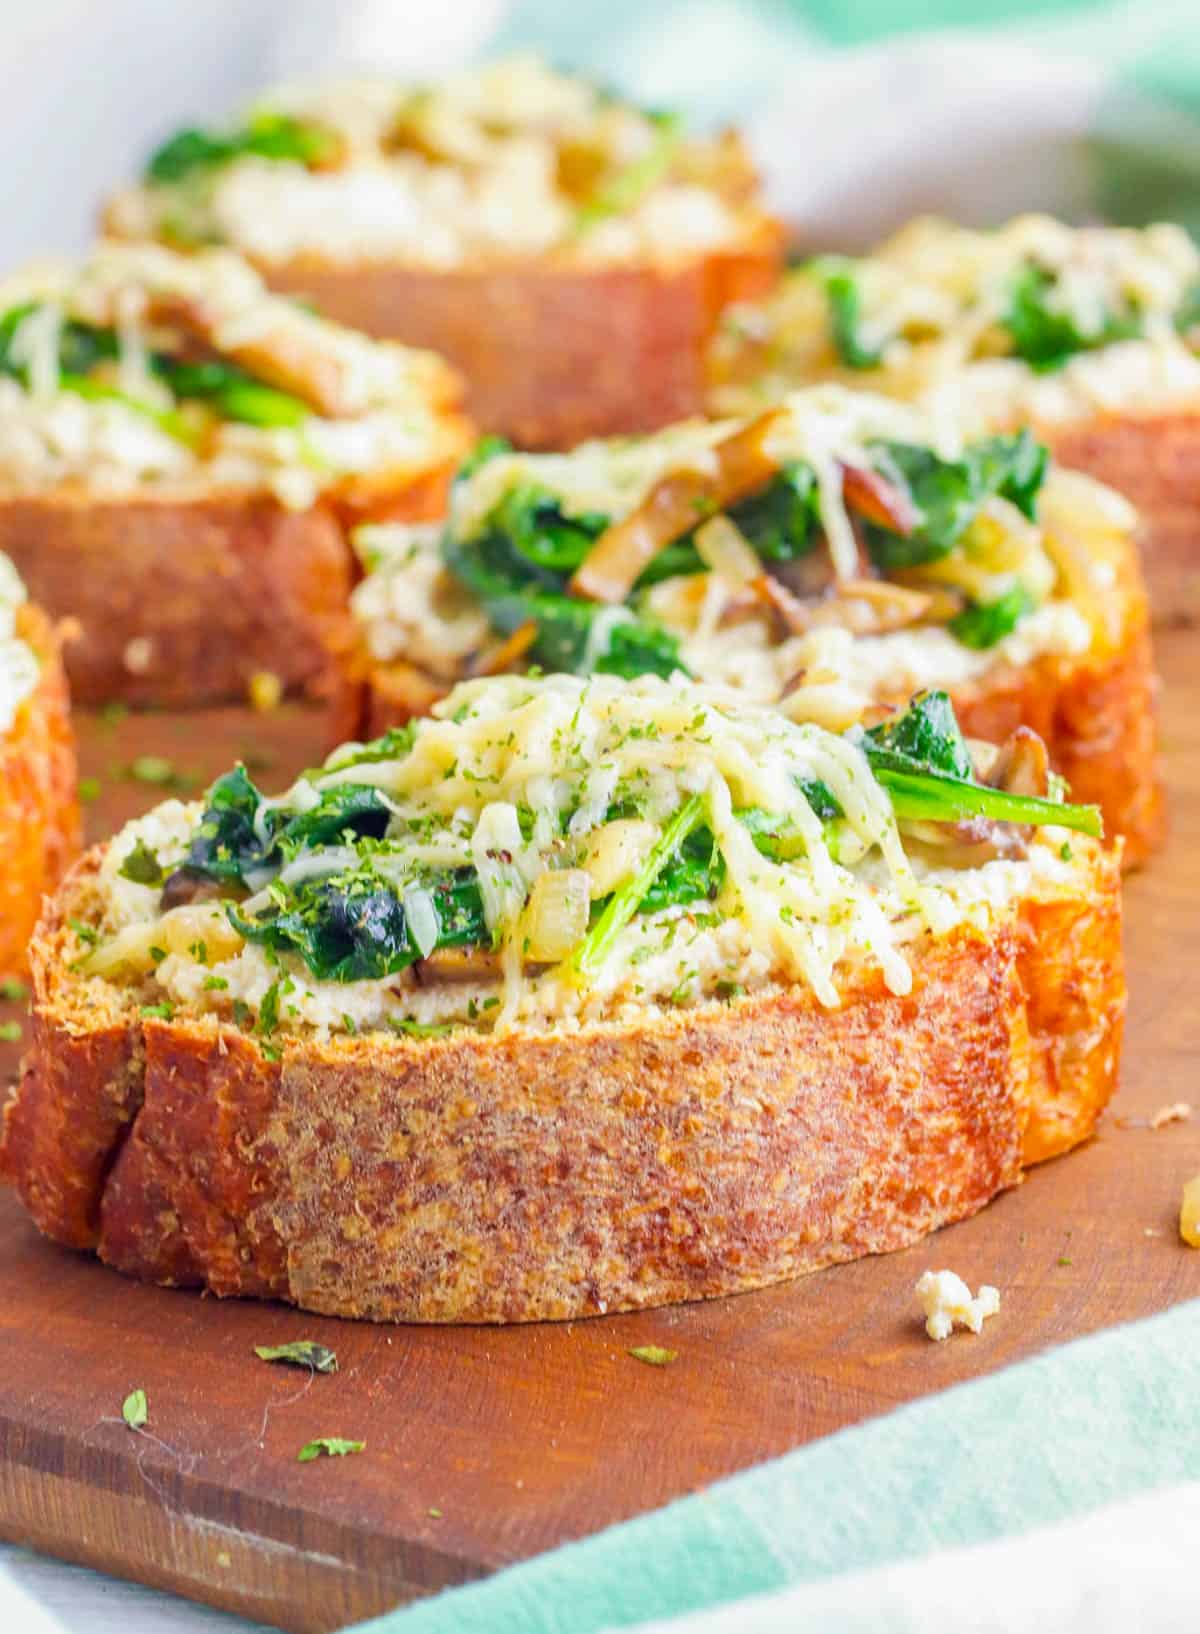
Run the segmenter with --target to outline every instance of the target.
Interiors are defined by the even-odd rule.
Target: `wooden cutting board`
[[[483,1574],[667,1502],[772,1455],[1062,1341],[1200,1295],[1200,1253],[1182,1246],[1176,1233],[1180,1187],[1200,1166],[1200,635],[1164,639],[1164,731],[1175,828],[1168,851],[1127,889],[1132,997],[1123,1090],[1095,1142],[1044,1168],[977,1217],[908,1252],[847,1266],[759,1294],[661,1312],[508,1330],[381,1328],[138,1286],[39,1239],[9,1194],[0,1192],[0,1536],[296,1630],[321,1631]],[[183,773],[204,781],[241,753],[276,787],[320,752],[320,720],[296,709],[265,716],[233,712],[88,721],[82,727],[84,772],[102,783],[88,820],[96,838],[164,793],[151,779]],[[931,1345],[914,1316],[912,1285],[931,1264],[1000,1286],[1004,1306],[982,1335]],[[336,1348],[339,1374],[314,1378],[255,1360],[252,1346],[305,1337]],[[366,1440],[362,1455],[298,1464],[297,1449],[324,1434]],[[120,1420],[122,1398],[136,1386],[148,1392],[151,1434],[133,1434]],[[630,1358],[627,1347],[651,1343],[678,1350],[677,1363],[658,1370]],[[1168,1103],[1193,1100],[1197,1118],[1151,1130],[1148,1117]]]

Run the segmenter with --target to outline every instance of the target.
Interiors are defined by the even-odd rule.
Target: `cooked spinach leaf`
[[[878,367],[882,360],[882,349],[867,344],[862,333],[862,299],[854,262],[845,257],[828,256],[815,259],[810,267],[823,287],[828,307],[831,336],[841,361],[849,368],[866,370]]]
[[[614,622],[612,608],[568,596],[561,587],[565,578],[519,554],[507,536],[491,528],[466,542],[447,532],[442,552],[450,571],[477,596],[494,629],[505,636],[533,621],[538,633],[529,655],[531,660],[553,671],[579,673],[595,671],[630,677],[649,672],[667,677],[681,668],[678,640],[661,627],[629,611]],[[608,627],[606,635],[597,640],[596,622],[602,619]]]
[[[949,696],[943,690],[926,690],[915,695],[904,713],[864,732],[864,745],[869,759],[874,754],[888,754],[903,758],[908,770],[932,770],[968,780],[973,777],[973,763]]]
[[[925,446],[880,441],[871,446],[872,463],[886,479],[908,492],[920,520],[907,536],[874,524],[868,524],[863,531],[874,563],[884,573],[929,563],[947,555],[976,517],[985,500],[996,495],[1007,499],[1032,519],[1047,467],[1048,452],[1026,429],[1015,434],[990,437],[968,446],[960,459],[946,460]]]
[[[1033,600],[1023,585],[1017,584],[1003,595],[989,603],[974,602],[950,621],[948,628],[955,637],[967,647],[979,650],[990,648],[1006,637],[1033,608]]]
[[[279,952],[295,952],[319,979],[347,982],[384,977],[406,969],[423,956],[412,936],[402,899],[393,884],[380,878],[365,857],[357,868],[287,888],[272,886],[277,902],[260,916],[246,916],[233,907],[227,909],[231,924],[246,939]],[[427,883],[440,927],[436,947],[491,944],[477,878],[470,868],[450,872]]]
[[[1076,317],[1052,304],[1059,279],[1052,271],[1031,260],[1019,269],[1010,288],[1008,307],[1001,322],[1011,338],[1014,352],[1038,372],[1049,372],[1061,367],[1072,355],[1142,334],[1144,321],[1135,306],[1129,304],[1103,314],[1097,326],[1082,328]]]
[[[292,160],[307,165],[318,165],[333,157],[341,145],[337,134],[323,125],[280,114],[260,114],[241,128],[224,135],[196,128],[183,129],[160,146],[151,156],[145,168],[145,178],[152,183],[173,184],[193,177],[198,172],[214,169],[246,154],[277,160]]]
[[[800,460],[785,463],[778,473],[763,489],[730,507],[727,513],[760,557],[767,562],[785,562],[808,553],[814,548],[820,520],[817,479],[811,468]]]
[[[256,821],[263,798],[241,764],[215,783],[182,869],[189,874],[243,885],[255,883],[253,876],[276,871],[285,857],[305,847],[318,847],[336,842],[343,836],[379,839],[386,833],[390,812],[380,792],[373,785],[339,784],[321,790],[319,802],[309,810],[297,813],[271,806],[260,824]]]

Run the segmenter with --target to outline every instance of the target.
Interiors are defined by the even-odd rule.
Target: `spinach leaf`
[[[811,468],[803,462],[792,461],[785,464],[765,488],[730,507],[727,513],[762,560],[770,562],[785,562],[808,553],[815,547],[817,527],[820,521],[817,480]]]
[[[232,907],[226,908],[233,927],[248,940],[281,952],[295,952],[319,979],[346,982],[380,978],[406,969],[422,956],[411,935],[401,895],[364,861],[358,868],[279,891],[283,903],[251,919]],[[438,947],[491,943],[475,871],[463,868],[438,878],[427,885],[439,920]]]
[[[991,603],[973,602],[949,622],[948,629],[965,646],[978,650],[990,648],[1012,632],[1034,605],[1031,597],[1023,585],[1018,584]]]
[[[275,807],[269,809],[261,826],[255,823],[262,797],[241,764],[213,784],[207,805],[182,868],[189,874],[239,884],[251,884],[250,875],[277,870],[286,854],[335,842],[343,835],[379,839],[386,831],[390,814],[381,793],[372,785],[338,784],[321,791],[320,802],[309,811],[294,813]]]
[[[479,438],[459,465],[453,480],[456,485],[468,481],[475,473],[492,459],[500,455],[513,452],[513,445],[505,438],[496,434],[488,434]]]
[[[114,330],[67,319],[60,324],[58,342],[59,371],[73,375],[86,376],[99,362],[116,360],[119,356],[119,344]],[[22,323],[39,309],[39,302],[30,301],[11,308],[0,317],[0,372],[28,383],[28,369],[14,360],[12,353],[13,341]]]
[[[184,362],[159,353],[152,361],[152,366],[178,398],[206,401],[222,419],[264,427],[295,426],[310,418],[313,411],[307,403],[294,395],[270,386],[239,367],[219,359],[196,362]]]
[[[198,173],[224,165],[247,153],[278,160],[292,160],[308,165],[319,164],[334,156],[341,145],[337,134],[325,126],[286,115],[261,114],[241,128],[224,135],[197,128],[183,129],[161,145],[151,156],[145,168],[145,179],[155,184],[173,184],[192,178]]]
[[[1048,454],[1027,429],[1014,434],[994,436],[969,445],[959,460],[945,460],[925,446],[880,441],[871,446],[872,464],[886,479],[907,491],[920,518],[910,534],[902,535],[876,524],[865,525],[865,538],[874,563],[885,573],[929,563],[947,555],[974,519],[985,500],[993,496],[1003,496],[1032,518],[1046,469]]]
[[[884,756],[905,760],[905,770],[930,770],[948,773],[963,780],[974,777],[973,764],[950,699],[944,690],[928,690],[915,695],[904,713],[865,732],[863,746],[873,766],[884,763]]]
[[[939,690],[917,694],[904,714],[864,733],[861,744],[876,779],[888,794],[897,819],[951,822],[980,816],[1023,825],[1058,825],[1099,837],[1104,830],[1098,807],[1066,804],[1052,799],[1017,795],[976,782],[971,759],[948,696]]]
[[[882,350],[869,345],[862,336],[862,300],[854,263],[851,259],[835,256],[819,257],[811,263],[812,270],[823,286],[829,311],[830,333],[841,361],[849,368],[864,370],[878,368],[882,360]]]
[[[1174,315],[1174,326],[1181,335],[1187,338],[1190,331],[1200,326],[1200,280],[1189,287]]]
[[[522,483],[508,489],[488,518],[488,527],[503,535],[516,554],[534,567],[563,575],[570,575],[581,565],[595,542],[609,526],[609,516],[596,512],[572,518],[564,514],[559,499],[551,492],[533,483]]]
[[[670,906],[682,905],[704,899],[711,900],[718,894],[724,875],[724,862],[711,831],[704,825],[686,836],[641,899],[637,912],[651,913]]]
[[[1010,288],[1008,308],[1001,322],[1011,338],[1014,352],[1039,372],[1050,372],[1062,366],[1072,355],[1139,335],[1144,331],[1141,314],[1131,305],[1105,313],[1097,327],[1086,329],[1080,327],[1074,314],[1056,309],[1050,301],[1059,281],[1054,273],[1034,261],[1028,261],[1018,271]]]
[[[478,598],[494,629],[506,636],[532,620],[539,632],[530,652],[531,660],[552,671],[578,673],[590,670],[630,677],[649,672],[667,677],[681,668],[678,640],[661,627],[631,613],[624,621],[611,624],[603,651],[591,653],[596,619],[612,620],[612,609],[570,596],[559,590],[560,577],[520,556],[505,535],[490,531],[464,542],[447,532],[442,549],[449,570]]]

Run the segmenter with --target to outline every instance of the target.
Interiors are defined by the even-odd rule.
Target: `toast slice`
[[[54,890],[80,848],[80,826],[74,745],[70,724],[67,686],[60,655],[60,633],[36,606],[26,603],[16,608],[12,635],[32,656],[34,673],[28,690],[22,692],[0,742],[0,979],[15,980],[27,975],[27,946],[42,909],[44,897]]]
[[[0,541],[40,605],[79,624],[66,658],[76,700],[178,708],[243,699],[252,676],[273,674],[287,691],[324,694],[334,671],[331,648],[344,640],[355,568],[347,532],[362,517],[423,518],[444,505],[447,479],[467,439],[453,375],[438,360],[351,334],[267,293],[255,273],[225,253],[187,258],[156,248],[101,245],[79,269],[43,268],[9,281],[0,300]]]
[[[105,213],[106,230],[125,238],[227,243],[249,258],[274,289],[310,299],[328,316],[369,334],[427,348],[447,358],[466,378],[468,412],[482,425],[529,447],[570,447],[585,437],[645,431],[703,410],[706,350],[725,307],[766,293],[782,264],[783,230],[761,207],[753,167],[734,132],[706,139],[686,134],[677,115],[641,110],[528,56],[474,68],[419,89],[381,82],[275,88],[243,123],[223,133],[183,133],[151,158],[141,183],[116,195]],[[269,147],[259,139],[264,117],[272,133]]]
[[[905,406],[835,387],[811,389],[752,419],[676,427],[639,445],[592,443],[567,456],[476,455],[457,482],[443,528],[363,529],[356,539],[367,573],[352,599],[358,628],[335,705],[334,738],[370,737],[427,709],[459,676],[537,662],[549,667],[681,668],[792,710],[788,697],[798,675],[825,683],[796,693],[823,724],[844,725],[880,707],[901,707],[919,687],[945,687],[970,735],[1000,744],[1022,725],[1036,731],[1079,799],[1101,805],[1109,832],[1124,836],[1127,867],[1145,861],[1164,834],[1164,804],[1157,749],[1156,690],[1148,608],[1130,508],[1120,497],[1042,458],[1030,436],[948,442]],[[1007,500],[970,505],[961,473],[998,451],[1033,471],[1023,515]],[[953,541],[924,546],[919,506],[958,483],[961,527]],[[604,583],[584,582],[615,543],[644,552],[610,598]],[[973,622],[1016,595],[1010,623],[980,634]],[[737,494],[721,486],[756,437],[761,441]],[[899,448],[914,472],[911,486],[899,476],[887,450]],[[845,570],[832,561],[831,534],[850,558]]]
[[[1087,822],[1081,808],[1060,806],[1032,837],[987,820],[920,873],[923,928],[854,934],[831,966],[837,993],[826,991],[822,957],[804,978],[781,950],[803,928],[768,908],[748,934],[743,894],[812,880],[824,840],[776,875],[766,862],[787,821],[748,865],[723,823],[720,771],[704,794],[726,871],[677,910],[645,896],[588,985],[527,965],[547,927],[527,900],[498,930],[501,964],[522,947],[517,1007],[487,948],[446,966],[441,942],[389,986],[365,978],[330,984],[282,949],[269,987],[248,978],[230,926],[251,923],[255,898],[226,911],[200,897],[160,917],[159,887],[139,884],[184,856],[247,796],[244,783],[213,791],[208,814],[167,806],[85,857],[49,908],[33,944],[33,1042],[5,1116],[0,1160],[41,1230],[138,1278],[227,1294],[280,1298],[320,1312],[382,1320],[505,1322],[573,1317],[743,1291],[868,1253],[894,1250],[977,1210],[1034,1164],[1086,1140],[1115,1087],[1124,1007],[1119,854],[1061,824]],[[542,753],[587,795],[578,749],[587,742],[599,767],[619,753],[628,774],[648,753],[679,796],[724,765],[736,806],[779,749],[817,757],[850,812],[889,851],[857,756],[814,729],[771,723],[760,742],[758,718],[719,690],[600,680],[587,691],[560,678],[547,682],[488,681],[463,690],[411,739],[335,758],[277,818],[322,824],[310,792],[366,776],[398,802],[397,830],[427,849],[445,843],[409,802],[469,800],[491,836],[495,804],[538,774]],[[683,892],[714,839],[689,849],[675,814],[653,889]],[[630,841],[629,816],[584,828],[572,836],[613,889],[613,856]],[[885,874],[835,871],[837,898],[854,914],[889,900]],[[315,864],[290,826],[283,873],[311,895]],[[740,763],[727,722],[743,748],[760,745],[754,769]],[[568,840],[547,842],[569,874]],[[571,968],[594,970],[578,943]],[[484,959],[485,980],[472,983],[470,961]],[[419,912],[395,872],[395,896]],[[656,738],[627,734],[655,720]]]
[[[962,424],[1002,431],[1029,424],[1063,466],[1084,472],[1128,497],[1140,514],[1139,540],[1156,620],[1172,623],[1200,618],[1200,327],[1200,254],[1182,228],[1163,223],[1140,230],[1100,227],[1074,229],[1045,217],[1023,216],[985,234],[933,219],[917,219],[864,258],[824,257],[787,273],[767,302],[732,311],[709,352],[710,406],[717,413],[748,413],[800,386],[833,379],[919,403]]]

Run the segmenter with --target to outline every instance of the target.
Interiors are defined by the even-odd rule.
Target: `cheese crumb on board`
[[[1179,1229],[1181,1240],[1190,1246],[1200,1248],[1200,1175],[1197,1175],[1184,1186],[1181,1202]]]
[[[931,1339],[939,1342],[949,1338],[956,1326],[967,1328],[979,1334],[986,1319],[996,1314],[1000,1307],[1000,1292],[991,1285],[981,1285],[977,1296],[972,1296],[968,1285],[952,1271],[925,1271],[916,1284],[915,1293],[925,1318],[925,1329]],[[1198,1181],[1196,1201],[1198,1241],[1200,1241],[1200,1181]]]
[[[1179,1102],[1165,1105],[1153,1114],[1149,1122],[1150,1130],[1157,1130],[1172,1123],[1190,1120],[1192,1113],[1192,1107],[1190,1103]]]

